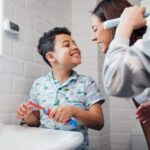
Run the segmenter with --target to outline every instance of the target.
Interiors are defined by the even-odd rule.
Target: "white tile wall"
[[[97,48],[97,45],[91,41],[92,35],[91,20],[92,16],[90,12],[93,10],[97,3],[97,0],[87,1],[89,0],[72,0],[72,26],[73,36],[76,42],[80,48],[82,53],[82,63],[76,70],[82,74],[93,77],[100,85],[102,88],[102,82],[99,81],[99,73],[98,68],[100,68],[99,64],[99,60]],[[109,123],[106,118],[105,123],[105,128],[102,130],[101,131],[97,131],[89,130],[90,147],[88,148],[91,150],[98,150],[100,149],[105,150],[109,150],[109,124],[108,126]],[[103,114],[108,118],[109,113],[107,108],[107,111]],[[106,103],[104,107],[108,107]]]
[[[0,83],[0,89],[1,93],[3,93],[7,94],[8,91],[9,93],[12,89],[12,77],[10,75],[6,75],[2,74],[0,76],[0,81],[1,85]],[[1,100],[2,100],[2,99],[1,98]]]
[[[18,120],[16,119],[15,114],[16,110],[20,103],[21,103],[25,100],[27,100],[30,89],[34,79],[47,73],[50,69],[44,62],[42,58],[37,51],[37,46],[39,37],[45,32],[55,26],[59,26],[63,25],[69,27],[71,30],[71,1],[67,0],[59,1],[60,0],[55,1],[43,0],[4,0],[4,19],[7,18],[16,23],[20,26],[20,32],[18,36],[11,35],[7,33],[4,33],[3,40],[3,49],[4,55],[0,59],[0,122],[11,123],[17,124]],[[52,2],[56,7],[51,7]],[[61,9],[62,13],[59,12]]]

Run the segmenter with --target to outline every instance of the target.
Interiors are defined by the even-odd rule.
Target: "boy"
[[[30,93],[30,100],[37,104],[42,106],[46,108],[51,108],[52,110],[49,116],[46,116],[43,112],[38,109],[33,107],[26,103],[23,103],[18,109],[16,114],[19,119],[23,118],[28,125],[33,126],[37,126],[54,129],[61,130],[69,130],[82,132],[84,136],[84,144],[78,149],[88,149],[88,136],[87,127],[99,130],[103,127],[104,123],[103,115],[101,105],[105,101],[99,90],[94,80],[89,77],[79,75],[74,71],[72,69],[81,63],[81,53],[75,42],[72,39],[70,31],[65,27],[63,28],[56,28],[46,33],[40,38],[38,46],[38,50],[47,64],[52,68],[52,71],[47,75],[35,80]],[[78,123],[77,128],[63,123],[73,117]]]

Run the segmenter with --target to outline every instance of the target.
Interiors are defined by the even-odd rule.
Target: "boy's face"
[[[57,64],[61,66],[63,66],[67,68],[71,69],[75,67],[79,64],[81,64],[81,54],[80,50],[76,44],[75,41],[73,41],[72,37],[66,34],[59,34],[61,35],[56,35],[55,39],[54,43],[55,41],[54,51],[53,56],[55,57],[56,61]]]

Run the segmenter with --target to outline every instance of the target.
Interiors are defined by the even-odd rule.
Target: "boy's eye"
[[[74,42],[72,43],[76,46],[78,45]]]
[[[66,47],[67,47],[71,46],[68,44],[63,45]]]

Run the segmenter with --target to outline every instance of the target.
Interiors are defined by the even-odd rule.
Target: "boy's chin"
[[[82,64],[81,63],[81,61],[76,64],[78,65]]]
[[[75,64],[74,64],[72,68],[74,68],[81,64],[81,61],[79,62]]]
[[[77,65],[81,64],[81,60],[77,60],[79,61],[75,61],[74,64]]]

